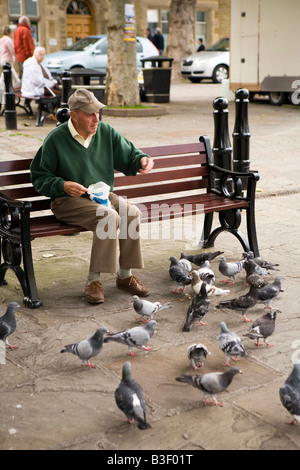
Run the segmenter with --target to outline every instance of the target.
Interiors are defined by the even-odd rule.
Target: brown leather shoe
[[[102,303],[104,302],[104,298],[103,287],[100,281],[93,281],[93,282],[88,285],[89,284],[86,284],[85,289],[85,297],[88,302],[92,304],[97,304]]]
[[[149,295],[150,294],[150,290],[146,287],[141,284],[141,282],[137,276],[133,275],[132,274],[129,278],[121,279],[118,275],[117,277],[116,284],[119,289],[125,290],[129,292],[134,295],[139,295],[137,296],[145,297]]]

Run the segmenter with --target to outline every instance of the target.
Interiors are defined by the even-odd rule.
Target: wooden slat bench
[[[142,222],[147,222],[204,213],[204,226],[201,239],[201,246],[205,248],[212,247],[216,237],[225,230],[236,236],[245,251],[253,251],[255,256],[259,256],[255,222],[255,189],[259,176],[256,172],[242,173],[235,173],[213,166],[209,137],[203,136],[195,143],[145,148],[141,149],[155,159],[155,166],[151,173],[129,177],[116,173],[114,192],[129,199],[142,210]],[[84,231],[82,227],[69,225],[58,221],[50,211],[50,199],[38,195],[30,182],[29,166],[32,159],[18,159],[20,160],[0,162],[0,227],[1,247],[0,284],[6,284],[5,277],[7,269],[11,269],[17,276],[23,290],[25,306],[32,308],[38,307],[42,304],[37,291],[32,258],[32,240],[42,237],[72,234]],[[247,238],[240,232],[241,210],[246,210]],[[220,226],[212,231],[213,216],[216,211],[219,215]],[[242,180],[247,182],[247,189],[244,196],[242,190]]]
[[[15,106],[23,109],[28,115],[33,116],[34,114],[31,105],[31,101],[34,101],[38,106],[36,121],[36,126],[43,126],[43,123],[47,116],[53,113],[55,108],[59,105],[60,101],[60,97],[58,96],[45,95],[38,97],[34,98],[30,98],[22,96],[20,90],[14,90],[15,96]]]

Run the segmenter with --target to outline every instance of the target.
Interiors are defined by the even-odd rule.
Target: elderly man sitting
[[[21,92],[23,96],[30,98],[34,98],[48,94],[57,94],[55,87],[57,84],[57,80],[54,79],[46,66],[41,64],[45,57],[45,49],[42,47],[37,47],[34,52],[34,55],[25,61],[23,65],[23,71]],[[52,90],[52,92],[48,90]]]

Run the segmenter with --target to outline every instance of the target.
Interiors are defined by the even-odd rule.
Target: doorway
[[[67,46],[69,46],[78,40],[87,36],[95,34],[94,20],[94,16],[93,11],[91,6],[88,2],[79,0],[69,2],[67,9]]]

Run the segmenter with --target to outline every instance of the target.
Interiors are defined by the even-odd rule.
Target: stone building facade
[[[59,50],[71,44],[79,38],[93,34],[99,34],[106,33],[109,7],[109,0],[0,0],[0,28],[6,25],[11,25],[12,29],[16,27],[20,16],[25,14],[31,18],[32,30],[36,44],[45,47],[47,54]],[[197,42],[197,38],[202,37],[206,46],[210,45],[219,39],[230,35],[230,0],[197,0],[194,29],[195,35],[195,49]],[[145,30],[148,25],[153,30],[157,25],[161,28],[167,44],[168,30],[168,17],[171,0],[135,0],[136,28],[137,35],[145,36]],[[133,2],[128,0],[128,4]]]

